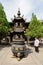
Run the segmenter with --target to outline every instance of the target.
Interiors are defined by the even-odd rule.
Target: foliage
[[[28,31],[27,29],[25,33],[26,36],[35,37],[43,37],[43,25],[41,21],[37,20],[36,14],[35,16],[33,12],[32,17],[30,23],[28,27]]]
[[[1,3],[0,4],[0,39],[8,34],[9,28],[9,24],[7,20],[6,15],[4,11],[4,9]]]

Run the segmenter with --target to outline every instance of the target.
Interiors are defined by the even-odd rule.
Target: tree
[[[6,15],[4,11],[4,9],[1,3],[0,4],[0,40],[8,34],[9,29],[9,25],[8,21],[6,17]]]
[[[28,27],[28,30],[26,30],[25,35],[28,36],[35,38],[36,37],[43,37],[43,27],[42,22],[38,21],[40,20],[37,20],[36,14],[35,16],[33,12],[32,15],[32,17],[30,23]]]
[[[0,4],[0,23],[2,23],[7,26],[9,27],[9,25],[8,21],[6,17],[6,15],[4,11],[4,9],[1,3]]]

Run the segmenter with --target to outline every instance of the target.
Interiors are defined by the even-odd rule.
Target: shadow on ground
[[[9,47],[10,47],[10,45],[0,45],[0,51],[4,49],[2,48]]]
[[[39,44],[41,45],[38,47],[43,48],[43,44]]]
[[[33,52],[32,49],[27,48],[25,52],[25,57],[26,57],[31,53]]]

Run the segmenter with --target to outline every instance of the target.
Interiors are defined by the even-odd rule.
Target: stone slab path
[[[43,65],[43,47],[39,48],[40,52],[39,50],[39,53],[37,53],[34,51],[34,47],[29,46],[29,50],[28,48],[26,52],[26,57],[21,59],[22,60],[18,61],[17,58],[13,58],[13,55],[11,51],[11,46],[0,46],[0,65]]]

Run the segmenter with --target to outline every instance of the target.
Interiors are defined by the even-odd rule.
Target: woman
[[[37,52],[39,52],[39,39],[37,38],[35,38],[34,45],[36,53]]]

